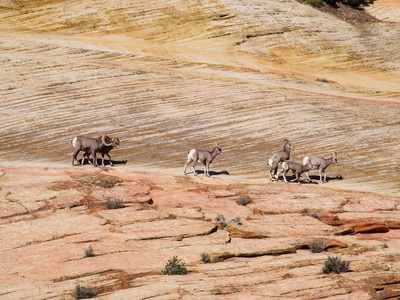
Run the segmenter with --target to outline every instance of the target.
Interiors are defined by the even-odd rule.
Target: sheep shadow
[[[300,177],[300,182],[303,184],[319,184],[320,178],[320,176],[318,175],[309,175],[311,181],[310,183],[306,177]],[[343,176],[339,174],[334,177],[328,176],[326,178],[326,182],[328,182],[332,180],[343,180]],[[296,179],[296,176],[293,174],[294,175],[286,175],[286,178],[288,182],[292,182],[290,181]],[[297,181],[292,181],[295,183],[297,183]],[[283,177],[282,180],[279,181],[283,181]]]
[[[210,178],[211,176],[220,175],[230,175],[230,173],[228,171],[224,170],[220,171],[209,171]],[[204,170],[196,170],[197,175],[201,175],[200,174],[204,175]],[[193,174],[193,172],[187,172],[186,175]]]
[[[111,160],[111,161],[114,166],[117,165],[126,164],[127,162],[127,160]],[[80,159],[79,161],[80,165],[84,165],[93,164],[93,159],[90,159],[90,163],[86,158],[84,164],[82,164],[82,160],[84,159]],[[99,165],[100,167],[102,163],[102,159],[100,158],[96,158],[98,167]],[[111,165],[110,160],[104,160],[104,162],[105,166],[109,166]]]

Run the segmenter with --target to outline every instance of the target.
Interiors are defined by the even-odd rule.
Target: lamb
[[[321,184],[325,182],[326,182],[326,174],[325,170],[328,166],[332,164],[337,165],[337,156],[336,152],[333,152],[333,156],[329,158],[325,159],[321,157],[313,156],[308,156],[304,157],[303,161],[303,165],[309,164],[311,165],[313,169],[319,169],[320,181]],[[306,172],[307,179],[311,182],[312,182],[309,176],[309,171]],[[324,181],[322,181],[322,173],[324,173]]]
[[[77,156],[81,150],[85,152],[83,156],[82,163],[84,162],[85,156],[89,159],[90,153],[93,157],[93,165],[98,167],[97,163],[96,154],[98,152],[102,154],[103,162],[102,162],[104,167],[104,154],[107,154],[110,160],[110,164],[112,165],[111,160],[111,156],[110,158],[109,152],[113,147],[119,148],[119,138],[114,139],[107,136],[108,135],[104,135],[96,139],[94,138],[90,138],[82,136],[75,136],[71,142],[72,146],[76,149],[75,150],[72,155],[72,165],[75,166],[75,159],[78,163]]]
[[[301,174],[312,169],[312,167],[310,164],[302,165],[299,163],[293,161],[287,160],[282,163],[282,169],[279,173],[277,177],[283,172],[283,176],[285,183],[288,183],[286,176],[288,171],[293,171],[296,177],[297,178],[292,180],[292,181],[296,181],[297,179],[298,184],[301,184],[300,180]]]
[[[273,171],[273,174],[276,175],[275,179],[278,180],[279,174],[277,174],[278,165],[282,162],[290,159],[290,149],[294,149],[291,145],[289,141],[285,138],[285,144],[283,148],[283,150],[276,152],[272,155],[268,162],[269,166],[271,167],[269,171],[270,178],[271,182],[273,180],[273,176],[271,171]]]
[[[204,151],[195,149],[191,149],[188,153],[188,160],[184,167],[184,173],[186,176],[186,169],[189,164],[192,163],[192,169],[195,176],[197,176],[197,174],[195,168],[196,163],[199,162],[204,164],[204,174],[209,177],[210,177],[209,172],[209,166],[214,159],[219,153],[222,157],[222,151],[218,144],[214,147],[214,149],[210,151]]]

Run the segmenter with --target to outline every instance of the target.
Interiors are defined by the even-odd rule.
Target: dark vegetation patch
[[[180,260],[182,259],[178,259],[177,256],[175,256],[169,260],[165,266],[165,268],[160,271],[165,275],[186,275],[188,272],[185,263]]]
[[[75,289],[76,293],[76,298],[79,299],[85,299],[94,297],[98,294],[97,293],[93,288],[89,286],[85,286],[77,285]]]
[[[353,23],[362,22],[381,22],[380,20],[373,16],[368,13],[363,7],[373,4],[374,0],[344,0],[340,1],[332,0],[297,0],[298,2],[311,5],[317,9],[326,13],[332,14],[339,18],[348,22],[355,22]]]
[[[346,272],[349,272],[349,268],[350,262],[348,261],[342,261],[340,257],[339,256],[335,257],[328,256],[328,258],[325,262],[323,269],[323,273],[329,274],[330,273],[334,273],[338,274]]]

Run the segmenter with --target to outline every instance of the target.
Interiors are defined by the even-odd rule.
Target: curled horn
[[[105,138],[108,136],[106,135],[102,135],[101,138],[102,143],[106,146],[110,146],[113,144],[111,143],[106,143]]]
[[[334,157],[337,158],[337,153],[335,152],[333,152]]]
[[[285,142],[290,143],[288,139],[284,139]]]

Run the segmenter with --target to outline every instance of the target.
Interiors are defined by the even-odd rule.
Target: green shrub
[[[174,256],[173,258],[169,260],[165,266],[166,267],[162,270],[160,271],[165,275],[184,275],[188,273],[187,269],[185,265],[181,260],[176,257],[178,256]]]
[[[322,0],[305,0],[309,5],[314,6],[320,7],[321,6],[325,6],[325,2]]]
[[[326,250],[327,246],[326,242],[322,240],[315,240],[313,239],[310,244],[310,249],[312,253],[319,253],[325,250]]]
[[[237,204],[244,206],[249,205],[247,204],[251,203],[251,200],[249,196],[247,195],[245,196],[243,196],[239,198],[236,202],[237,202]]]
[[[331,257],[329,255],[327,261],[325,261],[325,264],[322,270],[323,272],[327,274],[332,273],[341,274],[339,273],[348,272],[349,270],[349,268],[350,262],[346,261],[342,261],[340,257],[339,256],[335,257]]]
[[[87,287],[79,285],[77,285],[75,291],[76,289],[76,298],[79,299],[84,299],[91,298],[97,295],[97,294],[92,287]]]
[[[85,249],[85,253],[84,255],[85,259],[87,257],[93,257],[95,256],[93,248],[90,246],[89,248]]]
[[[123,208],[124,206],[123,199],[117,198],[108,198],[106,202],[106,207],[109,209],[116,209]]]

